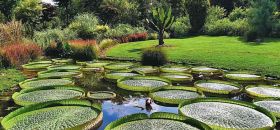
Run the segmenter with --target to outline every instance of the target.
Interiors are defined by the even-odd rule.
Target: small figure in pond
[[[145,103],[146,109],[149,113],[152,109],[153,109],[151,103],[152,105],[153,101],[151,98],[147,98]]]

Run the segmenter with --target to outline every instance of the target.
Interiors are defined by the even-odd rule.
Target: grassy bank
[[[168,56],[169,60],[176,62],[193,63],[201,65],[206,65],[214,67],[221,68],[237,70],[246,70],[255,71],[265,75],[271,75],[280,77],[280,39],[266,39],[265,42],[259,45],[253,44],[249,44],[243,41],[237,37],[229,37],[225,36],[219,37],[200,36],[196,37],[182,39],[169,39],[165,40],[166,44],[173,47],[166,47],[164,48]],[[140,60],[141,50],[145,48],[150,47],[157,45],[157,41],[153,40],[149,41],[136,42],[124,44],[119,45],[107,51],[107,56],[110,57],[120,58],[135,59]]]
[[[25,78],[22,73],[18,70],[14,69],[0,69],[0,91],[11,88],[12,87],[25,79]]]

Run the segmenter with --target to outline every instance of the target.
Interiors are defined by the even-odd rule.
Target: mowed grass
[[[280,39],[265,39],[265,42],[260,44],[250,43],[243,42],[241,38],[237,37],[233,37],[223,36],[219,37],[201,36],[197,36],[199,37],[194,37],[182,39],[165,39],[166,44],[173,47],[163,47],[166,53],[169,60],[175,62],[189,63],[193,63],[199,65],[206,65],[212,67],[234,70],[243,70],[254,71],[261,74],[275,76],[280,77]],[[150,41],[145,41],[128,43],[119,45],[114,47],[107,51],[107,56],[117,58],[132,59],[141,60],[141,51],[146,48],[156,46],[158,41],[152,40]]]

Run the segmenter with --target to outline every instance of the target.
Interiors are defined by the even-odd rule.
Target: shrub
[[[252,29],[248,31],[244,34],[244,38],[246,42],[256,42],[256,41],[258,37],[258,32]]]
[[[228,16],[228,17],[230,20],[231,21],[235,21],[240,19],[244,19],[248,17],[248,9],[244,9],[239,7],[237,8],[235,8]]]
[[[1,49],[1,54],[3,58],[3,59],[7,60],[4,62],[8,62],[9,66],[19,67],[20,65],[25,64],[32,60],[34,60],[39,57],[42,53],[42,52],[41,48],[37,45],[35,44],[31,44],[32,43],[28,44],[15,44],[7,45],[2,48]]]
[[[4,14],[0,11],[0,23],[4,23],[6,20],[6,18]]]
[[[63,41],[64,42],[69,40],[76,39],[77,37],[77,36],[76,32],[75,32],[71,30],[66,28],[66,29],[63,30],[59,29],[48,29],[44,31],[39,32],[35,32],[33,39],[33,41],[43,48],[46,48],[50,46],[50,44],[51,44],[57,40],[59,41]]]
[[[0,45],[10,44],[15,43],[20,43],[22,41],[23,37],[23,26],[21,22],[16,21],[12,20],[12,21],[5,24],[4,23],[0,24]]]
[[[76,61],[91,61],[97,58],[97,55],[93,46],[89,45],[84,45],[86,46],[71,46],[72,54],[71,53],[71,58]]]
[[[171,30],[172,34],[171,32],[172,37],[183,37],[187,35],[191,27],[189,21],[189,17],[185,16],[186,17],[181,17],[176,19],[176,20],[171,27]]]
[[[187,0],[186,3],[186,7],[189,15],[191,27],[192,27],[191,30],[192,33],[196,33],[200,32],[205,23],[205,21],[207,14],[208,2],[207,0]]]
[[[252,2],[252,8],[249,9],[248,21],[251,28],[257,32],[258,36],[259,37],[263,37],[268,35],[271,31],[273,23],[273,13],[275,10],[276,9],[275,2],[268,0],[256,0]]]
[[[168,62],[167,59],[165,52],[160,48],[148,48],[150,49],[145,49],[142,54],[141,61],[142,65],[149,66],[162,66],[166,64]]]
[[[64,50],[63,43],[61,41],[57,41],[53,43],[48,46],[44,51],[45,56],[52,58],[62,58],[63,56]]]
[[[145,33],[141,33],[129,34],[127,37],[129,42],[139,41],[143,41],[147,39],[148,35],[147,32],[143,32]]]
[[[107,49],[118,44],[120,44],[116,41],[111,39],[105,39],[100,42],[99,47],[102,51]]]
[[[99,19],[95,16],[94,15],[89,13],[84,13],[86,14],[83,14],[76,16],[72,22],[70,23],[69,28],[74,31],[77,32],[79,38],[86,39],[96,39],[97,35],[96,28],[99,23]]]
[[[209,0],[211,6],[219,6],[225,8],[227,12],[231,12],[234,8],[234,4],[233,0]]]

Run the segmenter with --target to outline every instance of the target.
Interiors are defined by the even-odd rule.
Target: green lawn
[[[165,47],[165,50],[169,59],[170,60],[175,62],[194,63],[200,65],[205,65],[213,67],[229,69],[238,70],[246,70],[255,71],[265,75],[269,75],[276,76],[280,77],[280,39],[266,39],[265,42],[259,45],[253,44],[249,44],[243,41],[238,37],[231,37],[223,36],[219,37],[201,36],[182,39],[168,39],[164,41],[168,44],[174,47]],[[130,59],[140,60],[141,50],[145,48],[157,45],[157,41],[153,40],[151,41],[147,41],[135,42],[123,44],[118,45],[107,51],[107,57]]]
[[[25,79],[25,78],[22,73],[18,70],[14,69],[0,69],[0,91],[6,89],[8,89],[12,87]]]

